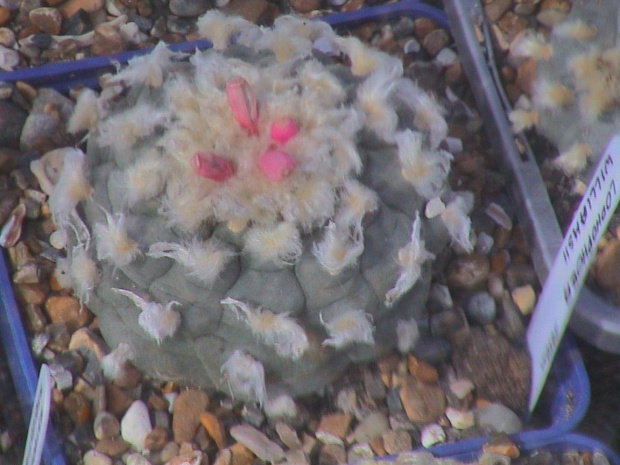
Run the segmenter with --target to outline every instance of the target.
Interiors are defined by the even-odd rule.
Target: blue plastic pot
[[[586,412],[590,398],[590,388],[587,375],[580,354],[570,338],[566,338],[559,349],[546,390],[543,394],[538,414],[544,419],[542,428],[513,435],[517,442],[527,444],[534,440],[549,441],[575,428]],[[25,418],[30,418],[37,381],[37,374],[15,300],[4,256],[0,253],[0,334],[5,351],[8,357],[12,375]],[[23,81],[37,87],[51,87],[63,92],[77,86],[96,87],[98,76],[115,70],[115,64],[123,64],[133,57],[148,53],[148,49],[64,63],[58,63],[6,73],[0,73],[0,81],[12,82]],[[353,27],[364,22],[394,19],[402,16],[431,18],[441,27],[448,28],[447,16],[439,10],[414,0],[405,0],[400,2],[371,8],[365,8],[351,13],[335,14],[323,19],[336,28]],[[478,438],[434,447],[430,450],[438,456],[452,456],[479,449],[487,438]],[[52,424],[48,429],[43,459],[46,465],[65,465],[66,461]],[[193,52],[196,48],[203,49],[211,45],[206,39],[169,46],[174,51]]]

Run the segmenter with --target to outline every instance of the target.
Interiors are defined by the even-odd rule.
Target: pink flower
[[[297,121],[291,117],[283,117],[273,122],[270,127],[270,136],[273,141],[280,144],[284,144],[292,138],[298,133],[299,129]]]
[[[271,149],[262,154],[259,159],[259,168],[261,171],[269,180],[277,182],[281,181],[289,175],[294,170],[296,163],[294,159],[287,153],[283,151],[275,149]]]
[[[258,135],[258,103],[255,95],[251,87],[247,81],[240,76],[229,81],[226,86],[226,92],[228,103],[232,111],[233,116],[237,123],[251,135]]]
[[[233,176],[236,170],[232,162],[226,158],[212,153],[203,153],[197,152],[192,158],[191,165],[195,173],[202,177],[213,180],[217,182],[222,182]]]

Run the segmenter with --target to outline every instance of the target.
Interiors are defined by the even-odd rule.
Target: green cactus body
[[[401,101],[397,88],[428,100],[428,96],[403,77],[399,60],[365,48],[357,51],[376,62],[365,75],[354,76],[349,68],[304,50],[276,59],[273,52],[232,45],[225,51],[198,52],[185,62],[160,47],[110,80],[98,100],[89,94],[77,104],[76,115],[91,107],[99,117],[90,119],[84,171],[93,193],[78,204],[79,216],[72,216],[81,246],[68,251],[84,262],[84,248],[98,271],[96,279],[83,282],[79,269],[74,272],[75,287],[99,320],[101,331],[112,348],[127,342],[137,366],[153,376],[225,391],[245,400],[265,401],[270,391],[298,395],[320,390],[353,361],[368,361],[397,346],[396,328],[400,321],[424,320],[433,257],[443,251],[460,224],[461,245],[468,247],[469,222],[466,211],[453,208],[445,215],[428,218],[423,214],[426,201],[439,197],[447,204],[460,198],[449,190],[446,179],[451,156],[437,146],[444,137],[445,121],[433,106]],[[412,124],[416,121],[438,121],[444,125]],[[321,24],[321,34],[334,35]]]

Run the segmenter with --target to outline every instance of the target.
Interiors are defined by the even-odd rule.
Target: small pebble
[[[465,311],[468,318],[479,325],[485,325],[494,321],[497,315],[495,299],[487,292],[485,291],[480,291],[471,296],[467,301],[465,307]]]
[[[475,416],[473,411],[461,411],[451,407],[447,407],[445,413],[450,423],[455,429],[464,430],[472,427],[475,423]]]
[[[513,411],[501,404],[495,403],[491,403],[484,407],[476,409],[475,412],[476,424],[481,427],[486,427],[497,433],[513,434],[522,430],[522,423],[519,417]]]
[[[423,427],[421,434],[421,443],[423,447],[428,448],[434,445],[445,442],[446,438],[446,434],[444,430],[440,425],[435,423],[431,423]]]
[[[205,13],[209,6],[209,0],[170,0],[169,4],[169,8],[172,13],[180,17],[190,17],[190,18],[199,16]]]
[[[83,456],[83,461],[84,465],[112,465],[113,461],[111,458],[104,454],[95,450],[90,450]]]
[[[514,302],[517,306],[523,315],[530,315],[535,306],[536,302],[536,293],[531,285],[527,285],[523,286],[517,287],[511,291],[511,295]]]
[[[191,442],[193,439],[197,429],[200,424],[200,415],[205,411],[209,404],[209,398],[205,392],[197,389],[187,389],[180,392],[172,407],[173,419],[172,427],[174,440],[178,443]]]
[[[118,420],[115,416],[108,412],[102,411],[96,415],[93,425],[94,432],[95,436],[98,440],[112,438],[116,436],[120,433],[120,424]]]
[[[145,446],[145,440],[147,436],[152,430],[148,409],[142,400],[136,400],[131,405],[121,420],[121,435],[123,439],[134,447],[138,451],[143,451]]]
[[[237,425],[230,428],[230,435],[245,446],[259,458],[267,462],[278,462],[284,458],[284,451],[279,445],[268,439],[265,435],[255,428],[249,425]]]

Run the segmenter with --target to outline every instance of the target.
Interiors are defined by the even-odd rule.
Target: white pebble
[[[461,411],[452,407],[448,407],[445,411],[446,416],[450,422],[450,423],[455,429],[462,430],[467,429],[475,425],[475,417],[473,411]]]
[[[173,391],[174,392],[166,393],[164,395],[168,403],[169,408],[168,409],[169,413],[172,413],[173,409],[173,405],[175,401],[178,396],[178,393]]]
[[[449,386],[450,390],[458,399],[462,400],[474,390],[474,384],[468,379],[461,378],[450,382]]]
[[[19,64],[20,60],[19,52],[0,45],[0,69],[7,71],[13,71],[15,67]]]
[[[423,447],[428,448],[436,444],[440,443],[445,442],[446,438],[446,434],[442,427],[438,424],[433,423],[425,426],[421,433],[421,442]]]
[[[435,63],[442,67],[446,67],[455,63],[458,59],[457,54],[453,50],[448,48],[444,48],[438,53],[434,59]]]
[[[403,47],[403,52],[406,54],[418,53],[421,50],[421,46],[419,42],[415,39],[411,39],[406,42],[405,43]]]
[[[144,450],[144,444],[146,436],[152,431],[152,427],[149,415],[148,409],[143,401],[137,400],[132,403],[132,404],[123,417],[121,421],[121,435],[124,440],[133,446],[136,450],[140,452]]]
[[[336,51],[333,42],[329,39],[325,37],[320,37],[314,41],[313,45],[313,49],[318,51],[327,55],[333,55]]]
[[[494,238],[488,234],[484,232],[480,232],[477,237],[476,246],[476,251],[484,254],[488,254],[492,248],[494,244]]]
[[[106,455],[93,449],[88,451],[83,457],[83,461],[84,465],[112,465],[113,463],[112,459]]]
[[[486,207],[485,213],[499,225],[503,227],[504,229],[511,230],[513,226],[512,220],[510,217],[501,206],[493,202],[492,202]]]
[[[58,250],[62,250],[62,249],[66,248],[68,241],[68,232],[64,229],[58,229],[51,234],[49,238],[49,242],[51,246]]]
[[[461,153],[463,150],[463,143],[461,139],[456,137],[451,136],[447,136],[445,140],[447,147],[448,152],[449,152],[454,155],[457,154]]]
[[[480,427],[487,427],[491,429],[491,431],[498,433],[513,434],[519,432],[522,428],[522,423],[518,415],[504,405],[497,403],[492,403],[486,406],[475,410],[476,424]]]
[[[257,457],[266,462],[280,462],[285,456],[283,449],[279,445],[268,439],[265,435],[255,428],[249,425],[237,425],[230,428],[230,432],[231,436],[246,447],[257,456]]]
[[[428,201],[425,208],[425,216],[429,219],[435,218],[441,214],[447,208],[443,202],[439,197],[435,197]]]

